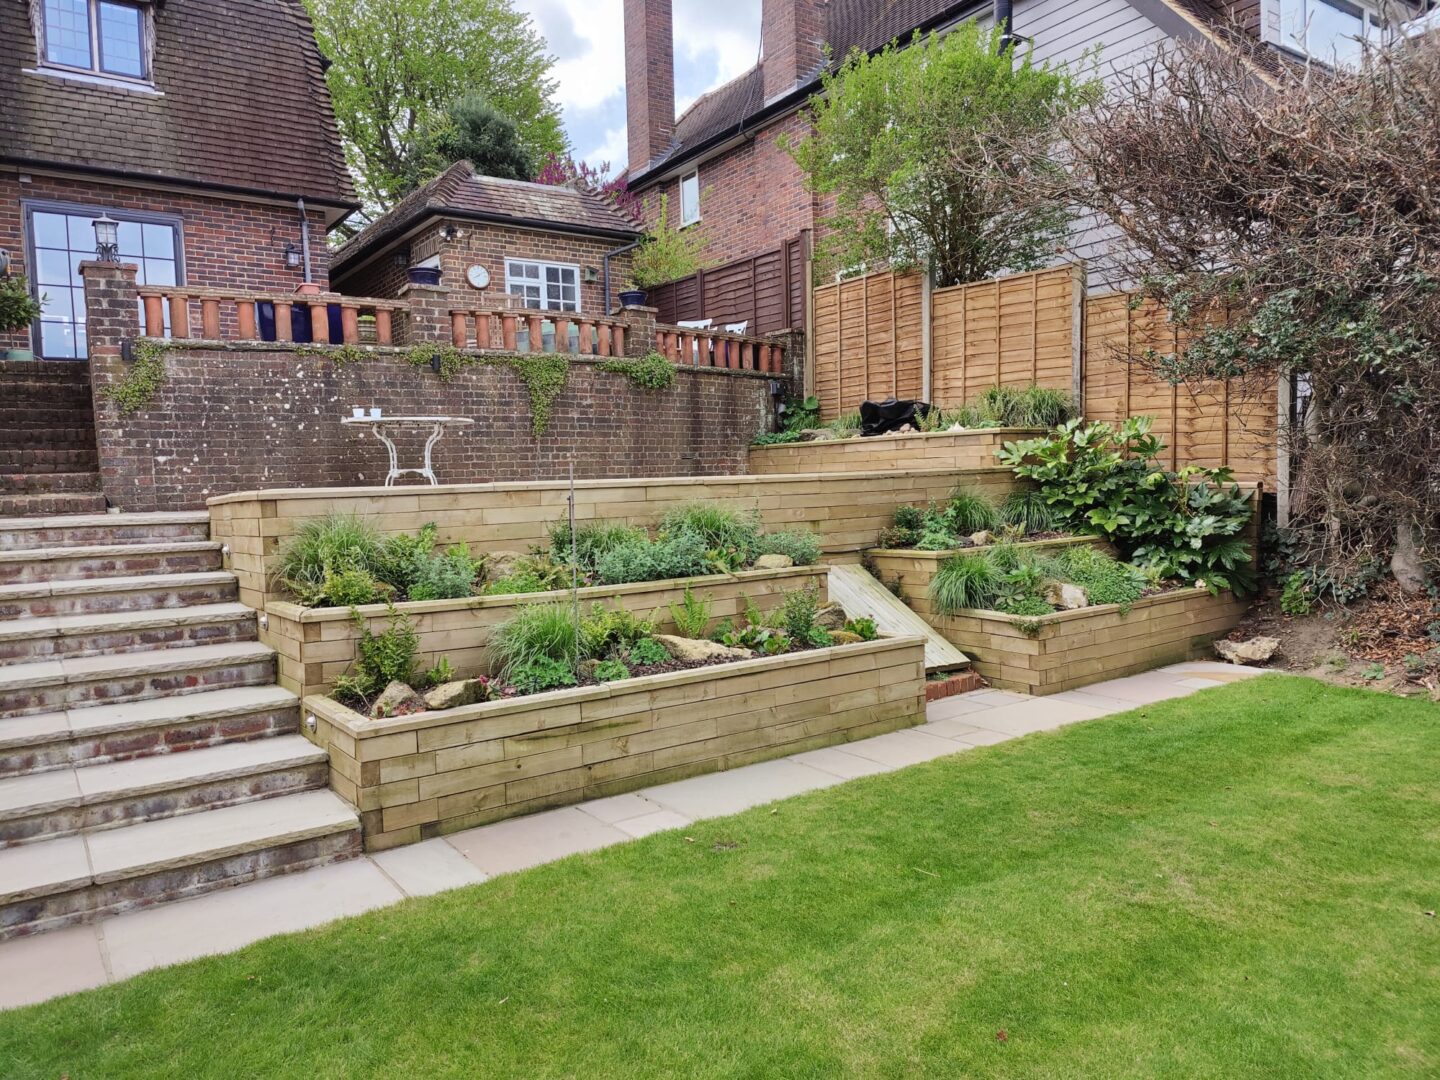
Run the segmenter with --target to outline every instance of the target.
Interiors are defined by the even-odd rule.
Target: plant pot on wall
[[[436,286],[440,284],[441,271],[440,267],[412,266],[407,269],[407,279],[410,284]]]
[[[296,286],[294,293],[296,295],[311,296],[318,295],[323,291],[318,283],[310,282],[304,282]]]
[[[619,294],[619,301],[622,306],[645,306],[647,299],[647,292],[642,289],[630,289],[628,290],[622,290]]]
[[[36,358],[33,351],[29,349],[15,348],[4,351],[3,358],[7,360],[16,361],[32,361]]]

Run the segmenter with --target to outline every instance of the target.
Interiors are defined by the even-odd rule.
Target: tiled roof
[[[332,275],[347,263],[398,235],[425,217],[451,213],[501,221],[508,220],[568,231],[628,238],[638,236],[638,226],[598,195],[571,187],[546,185],[478,175],[468,161],[460,161],[411,194],[332,254]]]
[[[344,161],[312,27],[299,0],[172,0],[154,6],[154,93],[37,74],[37,42],[25,0],[0,0],[0,158],[89,168],[295,196],[330,204],[353,205],[356,196]]]

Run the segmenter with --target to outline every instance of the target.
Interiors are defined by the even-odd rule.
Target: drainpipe
[[[610,259],[638,247],[643,241],[637,240],[608,252],[603,257],[602,264],[603,268],[604,310],[603,314],[608,316],[611,312],[611,290]]]
[[[999,49],[1002,54],[1010,50],[1016,40],[1013,31],[1013,0],[994,0],[994,23],[1001,31]]]
[[[301,246],[303,270],[303,284],[312,284],[311,257],[308,224],[308,219],[304,198],[297,198],[297,205],[302,226],[302,242]]]

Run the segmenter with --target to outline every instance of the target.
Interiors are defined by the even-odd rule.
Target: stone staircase
[[[258,642],[255,612],[235,602],[236,580],[221,569],[220,545],[210,541],[204,512],[0,519],[0,940],[357,855],[361,839],[355,812],[327,789],[327,756],[298,733],[299,699],[274,684],[274,652]]]
[[[89,370],[86,362],[0,361],[0,517],[103,512],[106,506],[100,483]]]

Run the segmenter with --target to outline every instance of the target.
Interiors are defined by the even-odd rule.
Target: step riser
[[[219,570],[221,566],[220,551],[202,551],[125,555],[39,560],[32,562],[0,563],[0,584],[15,584],[152,574],[185,573]]]
[[[140,590],[111,593],[79,593],[11,600],[0,600],[0,619],[11,619],[29,616],[52,616],[115,613],[178,608],[236,601],[239,589],[233,580],[223,584],[205,585],[175,589]]]
[[[0,779],[74,765],[85,766],[128,760],[170,752],[179,752],[298,733],[300,714],[298,705],[228,716],[177,721],[165,725],[75,737],[69,740],[32,745],[0,753]],[[4,735],[4,723],[0,720],[0,740]]]
[[[202,541],[210,538],[207,523],[139,524],[112,526],[52,526],[0,531],[0,550],[23,550],[54,547],[104,546],[185,541]]]
[[[271,685],[275,676],[273,658],[203,669],[185,669],[159,674],[111,677],[95,681],[0,691],[0,715],[25,715],[97,704],[140,700],[235,687]]]
[[[65,472],[49,471],[32,473],[22,472],[0,472],[0,493],[15,495],[98,492],[100,488],[100,477],[98,471]]]
[[[259,632],[253,617],[196,624],[94,634],[77,634],[38,639],[0,640],[0,666],[58,658],[131,653],[163,648],[191,645],[207,645],[256,640]]]
[[[323,788],[328,780],[328,763],[322,761],[238,777],[210,781],[191,786],[81,806],[52,810],[29,817],[0,821],[0,848],[26,842],[66,836],[79,831],[115,827],[240,804],[267,798]]]
[[[87,886],[67,892],[19,901],[0,907],[0,941],[169,901],[187,898],[230,886],[348,859],[361,854],[361,833],[356,829],[261,850],[192,867],[162,871],[118,882]]]
[[[0,495],[0,517],[49,517],[70,514],[87,514],[102,513],[107,509],[104,495],[98,491],[93,493],[19,495]]]

